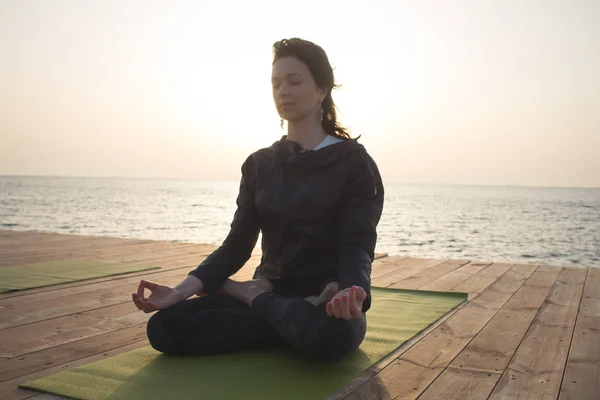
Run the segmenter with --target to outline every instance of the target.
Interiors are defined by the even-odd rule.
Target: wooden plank
[[[589,268],[581,304],[576,324],[560,395],[559,400],[600,399],[600,268]]]
[[[363,400],[367,399],[371,400],[406,399],[416,399],[419,395],[443,370],[443,368],[426,367],[400,358],[396,360],[380,372],[365,382],[344,400]]]
[[[419,400],[482,400],[487,399],[500,377],[501,374],[477,371],[472,371],[461,369],[447,368],[433,383],[419,398]]]
[[[522,309],[530,313],[535,306],[535,291],[540,289],[531,286],[531,296],[525,296],[526,291],[522,288],[515,293],[519,285],[515,286],[515,282],[526,279],[526,286],[532,281],[527,276],[528,271],[534,272],[535,266],[515,266],[507,272],[507,264],[503,268],[499,262],[494,268],[484,268],[484,265],[474,265],[468,264],[446,271],[450,262],[445,263],[441,260],[436,260],[433,266],[424,265],[422,260],[403,257],[396,260],[391,256],[387,263],[377,260],[374,266],[373,270],[383,277],[380,281],[390,280],[403,281],[410,286],[422,289],[436,285],[454,285],[446,290],[463,291],[466,287],[473,297],[481,292],[473,301],[425,335],[425,339],[420,338],[407,347],[403,346],[402,353],[394,354],[379,366],[368,371],[346,388],[345,394],[349,394],[351,389],[363,383],[361,387],[379,382],[387,394],[388,398],[414,398],[423,392],[422,398],[437,396],[441,398],[450,393],[466,393],[463,398],[480,394],[483,387],[489,393],[486,385],[490,377],[497,379],[498,375],[484,376],[485,371],[471,368],[465,372],[465,366],[456,365],[457,357],[449,368],[447,363],[453,359],[449,356],[460,339],[466,339],[467,344],[474,335],[473,345],[487,332],[492,331],[495,321],[500,321],[499,317],[502,313],[510,311],[514,313]],[[85,357],[87,347],[92,351],[102,351],[101,344],[109,347],[114,344],[119,345],[119,339],[115,342],[107,339],[102,342],[104,335],[116,335],[120,332],[130,330],[129,338],[136,337],[133,330],[137,325],[141,331],[145,324],[145,320],[136,320],[141,316],[147,316],[136,309],[130,310],[129,294],[132,290],[127,290],[127,299],[120,297],[126,288],[127,282],[116,282],[114,287],[120,289],[110,290],[111,280],[107,280],[104,289],[100,289],[101,293],[110,297],[114,296],[118,304],[112,304],[112,300],[103,305],[93,286],[102,282],[90,283],[90,288],[82,289],[76,285],[69,290],[80,290],[83,295],[91,294],[92,298],[89,303],[83,304],[80,310],[86,310],[73,314],[61,315],[69,312],[67,307],[57,314],[62,318],[85,314],[86,322],[79,325],[91,325],[88,329],[73,336],[65,335],[64,330],[68,329],[72,334],[73,321],[56,318],[43,321],[47,326],[44,330],[48,335],[42,332],[41,341],[50,338],[50,347],[44,347],[38,351],[26,353],[24,361],[17,358],[6,360],[0,360],[0,379],[5,372],[5,378],[14,383],[20,377],[14,377],[16,372],[12,372],[13,367],[9,364],[19,361],[23,362],[21,374],[29,373],[33,374],[43,372],[40,368],[51,367],[55,364],[68,359]],[[133,255],[128,251],[127,246],[120,249],[97,249],[86,251],[82,248],[81,253],[90,256],[118,257],[123,256],[159,260],[166,255],[166,259],[175,262],[174,260],[194,260],[193,254],[186,255],[195,251],[192,246],[188,251],[175,245],[171,251],[165,247],[160,251],[153,251],[154,246],[147,246],[147,250]],[[24,301],[23,309],[27,313],[38,313],[43,310],[42,306],[46,303],[49,311],[53,313],[67,303],[72,303],[78,297],[66,290],[59,295],[47,294],[47,301],[37,301],[32,293],[19,299]],[[415,390],[407,394],[394,395],[394,385],[390,392],[389,381],[385,379],[386,374],[393,375],[395,372],[399,380],[404,380],[412,374],[417,376]],[[434,335],[439,335],[438,340],[443,342],[445,335],[456,337],[457,342],[451,341],[449,345],[450,351],[438,353],[434,362],[428,362],[433,356],[433,352],[427,353],[431,346],[420,345]],[[484,317],[482,322],[484,329],[477,334],[477,325],[465,319],[462,324],[452,324],[451,320],[459,317],[468,307],[474,307],[469,318],[476,320]],[[250,260],[245,267],[235,275],[244,277],[252,274],[260,258]],[[25,348],[35,337],[32,327],[39,326],[34,318],[33,323],[22,328],[29,327],[30,332],[15,335],[25,338]],[[378,393],[374,391],[359,391],[350,396],[360,396],[355,398],[370,398]],[[592,353],[592,360],[597,360],[590,349],[595,349],[591,345],[599,340],[592,333],[585,333],[593,338],[586,352],[582,350],[581,354]],[[496,308],[497,315],[486,326],[486,316],[492,308]],[[556,274],[557,270],[549,267],[539,267],[535,273],[536,276],[544,271]],[[422,346],[420,353],[424,355],[422,362],[416,357],[417,353],[412,350],[418,346]],[[406,365],[395,370],[389,368],[400,362]],[[119,279],[131,279],[140,280],[139,276],[130,276]],[[521,329],[525,322],[517,321],[516,328]],[[574,358],[577,340],[574,340],[572,353]],[[503,297],[512,296],[502,307]],[[4,337],[0,335],[0,347],[5,343]],[[66,327],[53,321],[66,322]],[[27,395],[39,397],[34,391]],[[2,394],[2,387],[0,383],[0,397],[4,398]],[[47,366],[43,364],[49,361],[54,364]],[[518,301],[520,292],[522,294],[522,302]],[[93,333],[98,327],[101,333]],[[508,325],[498,327],[506,330]],[[481,379],[470,379],[481,375]],[[35,295],[41,296],[46,294],[42,292]],[[489,365],[485,364],[484,368],[489,370]],[[592,380],[592,384],[597,384],[597,380]],[[418,286],[419,281],[426,284]],[[468,270],[467,265],[475,268]],[[585,317],[582,310],[582,322]],[[536,328],[534,323],[530,331]],[[179,272],[172,272],[175,277]],[[142,331],[139,337],[145,336]],[[565,388],[568,383],[565,377]],[[458,356],[466,354],[466,350]],[[164,277],[171,276],[168,272]],[[482,311],[474,310],[481,307]],[[19,364],[13,364],[16,369]],[[400,263],[401,258],[406,261]],[[154,271],[164,273],[168,271]],[[424,277],[431,277],[428,281]],[[590,328],[589,332],[596,332]],[[85,337],[81,340],[78,336]],[[18,299],[14,299],[13,305]],[[472,347],[468,344],[467,349]],[[409,380],[406,384],[411,385]],[[471,391],[466,390],[469,386]]]
[[[205,248],[205,252],[196,252],[196,246],[189,249],[183,248],[167,251],[156,251],[157,249],[150,248],[146,249],[132,248],[125,255],[117,256],[96,256],[88,254],[83,254],[73,257],[70,256],[60,257],[60,260],[72,259],[83,260],[88,260],[106,262],[122,263],[140,265],[154,265],[162,260],[199,253],[198,255],[210,253],[210,248]],[[22,264],[23,269],[28,267],[24,264]]]
[[[420,290],[441,291],[449,291],[451,290],[469,278],[475,275],[488,266],[492,264],[490,261],[486,263],[473,263],[467,264],[451,272],[436,279],[420,288]]]
[[[0,249],[6,250],[10,253],[18,251],[23,247],[29,247],[33,250],[45,248],[49,244],[54,244],[59,245],[69,243],[74,243],[78,242],[83,243],[91,243],[95,241],[110,240],[119,239],[119,238],[107,236],[100,236],[64,234],[49,232],[5,231],[5,234],[0,236]],[[141,239],[124,239],[124,241],[137,241]]]
[[[373,263],[372,268],[371,279],[396,271],[409,265],[417,263],[419,260],[418,258],[401,256],[402,257],[395,256],[389,257],[382,260],[378,260]]]
[[[71,255],[78,255],[82,253],[88,253],[96,255],[111,254],[117,252],[123,253],[134,246],[138,246],[157,249],[175,248],[188,245],[194,243],[185,243],[170,241],[156,241],[150,240],[117,238],[97,236],[85,237],[84,238],[74,235],[46,234],[45,239],[37,242],[25,243],[8,253],[1,253],[5,256],[0,258],[2,261],[2,265],[6,265],[8,257],[15,263],[20,259],[24,262],[28,262],[27,258],[40,258],[40,256],[45,256],[45,261],[51,258],[62,258]]]
[[[166,258],[161,257],[150,260],[146,263],[141,263],[141,265],[160,266],[161,270],[151,270],[134,272],[126,274],[117,275],[72,282],[59,285],[36,288],[0,294],[0,299],[4,299],[41,293],[44,292],[53,291],[76,286],[89,285],[101,282],[128,278],[132,276],[140,276],[150,275],[173,269],[186,268],[193,269],[197,263],[201,262],[205,255],[167,255]]]
[[[45,239],[34,242],[25,242],[19,245],[14,245],[4,249],[0,255],[0,260],[33,255],[51,255],[58,252],[66,252],[79,250],[89,248],[108,248],[121,245],[127,246],[153,242],[150,240],[134,239],[136,240],[104,237],[99,236],[83,239],[79,237],[59,236],[48,234]]]
[[[118,241],[123,243],[145,241],[149,240],[156,243],[175,243],[170,240],[156,240],[98,235],[65,234],[53,232],[5,231],[5,235],[0,234],[0,248],[9,247],[12,251],[17,250],[21,247],[32,247],[33,251],[43,248],[46,243],[62,244],[71,243],[85,243],[97,245],[100,242]]]
[[[42,231],[30,231],[8,230],[0,230],[0,244],[32,243],[37,241],[41,242],[46,240],[49,238],[55,238],[59,240],[81,240],[83,241],[97,238],[112,239],[135,240],[140,240],[135,238],[121,238],[113,236],[97,235],[72,234],[68,233],[61,233]]]
[[[175,270],[194,269],[190,265],[189,260],[198,260],[194,257],[183,260],[178,258],[174,260],[167,260],[160,263],[160,269],[153,269],[103,277],[76,281],[65,283],[58,285],[47,286],[5,293],[0,296],[0,302],[4,303],[6,301],[13,302],[17,302],[21,299],[29,296],[40,295],[43,293],[53,292],[83,286],[88,286],[103,282],[112,281],[117,281],[134,277],[138,277],[141,279],[152,279],[150,276],[168,271]]]
[[[429,283],[435,279],[448,273],[464,265],[469,263],[469,260],[448,260],[439,264],[434,267],[408,277],[390,286],[390,288],[407,289],[417,289]]]
[[[329,397],[327,399],[346,399],[351,393],[354,397],[354,391],[389,365],[396,361],[396,359],[421,340],[450,318],[457,312],[464,307],[466,303],[462,303],[441,318],[433,324],[407,341],[401,346],[385,358],[368,369],[349,383],[341,388]]]
[[[2,382],[49,368],[53,366],[62,364],[134,343],[147,341],[146,330],[146,324],[142,323],[118,330],[109,333],[67,343],[61,344],[22,356],[17,358],[0,360],[0,382]]]
[[[140,245],[135,248],[130,247],[126,248],[121,247],[116,251],[88,251],[82,252],[76,257],[84,257],[87,259],[101,260],[110,262],[143,263],[157,257],[163,257],[175,255],[203,254],[214,251],[217,246],[203,244],[189,243],[184,244],[180,243],[172,244],[156,245],[151,244],[150,246]]]
[[[74,258],[83,252],[89,252],[93,250],[100,251],[108,251],[113,252],[122,248],[127,248],[131,249],[137,246],[141,246],[146,245],[160,247],[160,244],[155,244],[148,240],[144,241],[140,240],[134,242],[128,241],[121,241],[120,239],[102,240],[93,240],[91,238],[89,243],[66,243],[59,245],[51,244],[48,249],[39,250],[34,247],[26,245],[22,246],[18,253],[6,255],[0,258],[0,266],[21,265],[45,261],[59,260],[65,258]]]
[[[557,268],[552,272],[535,272],[474,339],[454,360],[450,366],[457,369],[462,369],[496,373],[502,373],[505,369],[529,328],[540,307],[546,298],[561,270]]]
[[[472,298],[496,281],[500,277],[513,267],[513,264],[503,263],[493,263],[476,274],[455,287],[451,289],[451,291],[469,293],[469,298]]]
[[[145,328],[147,324],[143,323],[126,328],[114,331],[109,333],[72,342],[62,344],[39,351],[24,355],[17,358],[0,360],[0,382],[12,379],[51,367],[51,366],[61,364],[92,355],[100,353],[129,344],[147,340]]]
[[[145,275],[138,275],[127,278],[106,281],[93,284],[72,287],[15,298],[0,299],[0,309],[2,309],[2,316],[0,320],[0,330],[37,322],[76,313],[131,301],[131,293],[136,291],[140,279],[148,279],[166,285],[174,286],[186,278],[190,269],[184,268],[163,271]]]
[[[519,271],[520,268],[515,266],[459,311],[433,331],[426,337],[412,347],[395,362],[391,364],[363,385],[353,393],[354,398],[376,398],[415,399],[437,378],[456,356],[503,306],[533,272],[532,268],[527,271]]]
[[[110,246],[106,247],[89,248],[84,245],[79,251],[63,250],[58,250],[50,254],[29,254],[15,258],[7,259],[1,261],[2,266],[24,265],[42,262],[53,261],[57,261],[65,259],[77,259],[120,262],[134,262],[141,263],[158,255],[182,254],[184,249],[195,246],[195,244],[151,243],[153,242],[129,244],[117,241]]]
[[[40,394],[36,391],[17,388],[19,384],[53,374],[68,369],[84,365],[103,359],[129,351],[137,349],[147,345],[146,341],[141,341],[87,357],[81,358],[71,362],[55,366],[0,383],[0,399],[5,400],[24,400]]]
[[[93,260],[97,260],[107,262],[125,263],[129,264],[161,266],[164,260],[188,259],[191,257],[198,257],[197,261],[193,262],[194,266],[200,262],[199,257],[203,258],[211,254],[214,250],[214,248],[206,248],[202,251],[194,247],[190,250],[184,249],[176,249],[159,252],[146,253],[142,253],[136,256],[129,254],[125,256],[111,257],[85,257]]]
[[[0,330],[0,356],[7,358],[12,358],[58,345],[108,333],[130,326],[146,322],[151,314],[144,313],[137,309],[133,303],[128,302],[38,322],[34,324],[24,325]]]
[[[38,243],[27,243],[19,249],[19,254],[12,253],[13,259],[4,263],[8,265],[18,265],[35,261],[42,257],[44,262],[53,259],[74,258],[95,259],[99,258],[106,259],[110,256],[114,262],[131,262],[127,259],[113,259],[118,255],[127,255],[139,253],[150,253],[146,250],[156,251],[168,249],[177,250],[187,248],[189,252],[194,251],[193,247],[203,247],[202,251],[205,252],[208,246],[212,251],[218,247],[217,245],[163,241],[141,240],[101,237],[86,237],[84,241],[80,236],[45,233],[42,240]],[[375,253],[375,259],[381,259],[387,257],[387,253]],[[0,253],[0,259],[7,258],[8,253]],[[52,250],[51,252],[41,250]]]
[[[0,254],[11,254],[21,250],[24,246],[28,246],[33,249],[42,248],[51,244],[55,244],[60,245],[73,240],[68,237],[70,236],[55,234],[43,233],[39,233],[27,235],[18,235],[16,234],[4,236],[0,238]],[[79,240],[82,241],[87,240],[81,237],[76,237],[75,241]]]
[[[419,260],[417,262],[409,264],[399,269],[374,278],[372,280],[372,286],[381,287],[386,287],[408,277],[433,267],[442,263],[447,260],[441,259],[436,259],[428,258]]]
[[[556,270],[556,268],[562,269],[562,267],[552,266],[541,265],[538,267],[538,271],[543,272],[552,272]]]
[[[557,399],[570,345],[578,309],[581,300],[587,269],[579,268],[564,268],[559,276],[547,298],[544,302],[524,339],[490,397],[491,400],[510,398]]]
[[[373,269],[377,268],[377,266],[383,266],[389,264],[394,264],[404,259],[411,259],[416,260],[417,258],[416,257],[400,256],[395,255],[389,256],[391,255],[386,255],[386,257],[381,257],[379,258],[375,257],[375,259],[379,261],[373,264]],[[384,254],[388,254],[386,253],[381,253]],[[379,253],[374,253],[377,254]]]

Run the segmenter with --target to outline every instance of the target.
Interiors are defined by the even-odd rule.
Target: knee
[[[165,323],[164,313],[160,311],[151,316],[151,317],[148,321],[146,328],[147,335],[150,345],[156,350],[167,355],[178,355],[178,351],[176,348],[174,339],[168,328],[168,324]]]
[[[310,342],[307,349],[310,356],[321,361],[330,362],[337,362],[346,358],[358,348],[364,339],[366,332],[366,322],[364,313],[360,318],[349,320],[330,318],[327,320],[321,332],[314,336]]]

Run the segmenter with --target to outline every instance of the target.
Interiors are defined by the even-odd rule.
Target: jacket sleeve
[[[256,170],[254,157],[250,156],[243,164],[241,170],[242,174],[239,191],[236,203],[237,207],[228,235],[220,247],[205,259],[195,270],[191,271],[188,275],[194,275],[202,281],[204,286],[204,292],[212,293],[221,287],[229,277],[237,272],[248,260],[257,242],[260,229],[254,194],[255,190]]]
[[[349,179],[341,201],[338,269],[338,281],[340,290],[348,288],[354,285],[362,287],[367,292],[367,298],[363,303],[363,312],[367,311],[371,304],[371,296],[370,277],[377,239],[377,226],[380,220],[383,209],[384,199],[384,187],[378,169],[374,161],[367,153],[363,151],[362,158]]]

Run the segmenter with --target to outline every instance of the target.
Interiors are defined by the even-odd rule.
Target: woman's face
[[[306,65],[294,57],[286,57],[275,60],[272,70],[272,84],[273,96],[276,107],[280,117],[290,121],[300,120],[312,116],[317,116],[322,102],[325,97],[325,91],[317,87],[316,83],[310,71]]]

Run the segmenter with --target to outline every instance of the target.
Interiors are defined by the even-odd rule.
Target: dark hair
[[[309,41],[297,38],[279,40],[273,44],[273,65],[278,58],[293,57],[304,63],[309,69],[318,87],[325,89],[327,94],[322,103],[323,113],[323,117],[322,124],[327,134],[347,140],[351,138],[347,130],[339,124],[336,118],[336,107],[331,94],[332,90],[340,86],[335,82],[332,68],[325,52],[321,47]]]

